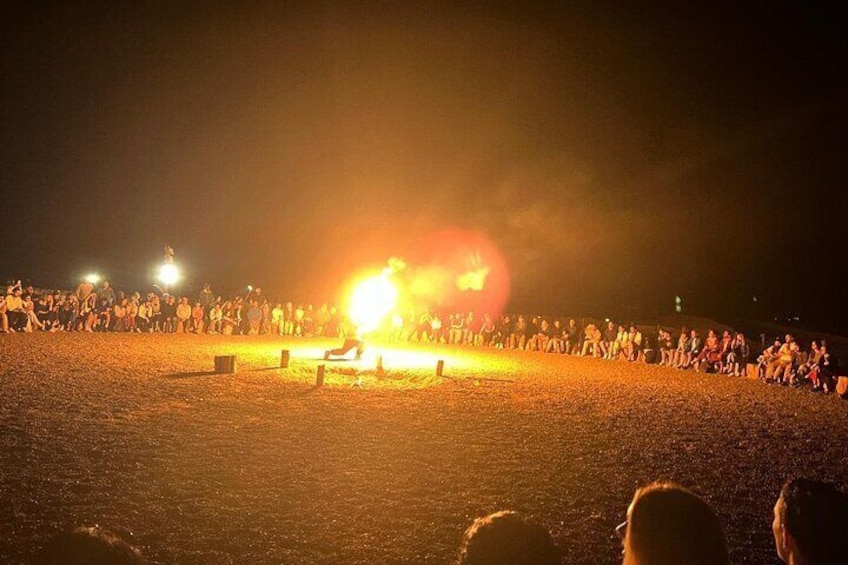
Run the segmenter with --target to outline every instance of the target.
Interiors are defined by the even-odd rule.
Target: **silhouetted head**
[[[80,527],[70,531],[61,532],[52,538],[35,559],[35,565],[142,565],[146,562],[138,550],[112,533],[97,526],[92,527]]]
[[[628,509],[627,522],[623,525],[624,565],[674,565],[678,564],[697,565],[721,565],[730,563],[725,534],[714,511],[703,499],[681,486],[671,483],[655,483],[637,490]]]
[[[554,565],[560,563],[560,553],[548,531],[540,525],[527,520],[514,511],[501,511],[477,519],[464,533],[458,565],[509,565],[519,563],[527,565]]]
[[[829,484],[818,481],[803,479],[795,479],[786,482],[774,507],[774,517],[772,527],[778,556],[785,562],[812,564],[839,563],[848,563],[848,543],[845,538],[848,527],[848,496]]]

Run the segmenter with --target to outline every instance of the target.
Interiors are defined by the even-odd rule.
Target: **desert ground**
[[[133,541],[154,564],[450,563],[455,559],[462,532],[474,517],[501,509],[517,509],[548,526],[569,563],[617,563],[621,547],[614,533],[636,488],[657,479],[676,480],[703,495],[716,508],[725,526],[736,563],[776,564],[770,530],[772,506],[783,481],[789,475],[825,478],[848,487],[848,401],[807,391],[766,385],[749,379],[681,372],[662,367],[536,353],[440,347],[372,345],[362,361],[328,361],[324,387],[313,386],[322,351],[338,342],[316,340],[182,335],[70,334],[0,335],[0,553],[3,563],[26,563],[51,534],[67,526],[100,524]],[[239,371],[231,375],[212,374],[213,355],[237,354]],[[279,369],[281,349],[292,351],[289,369]],[[445,360],[445,377],[434,375],[437,360]],[[376,355],[382,355],[385,374],[375,372]]]

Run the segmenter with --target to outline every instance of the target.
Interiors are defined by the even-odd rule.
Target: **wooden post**
[[[281,359],[280,364],[281,368],[288,368],[289,362],[290,354],[289,350],[281,350]]]
[[[439,360],[437,361],[436,370],[436,376],[440,376],[439,377],[443,376],[444,365],[444,361],[443,360]]]
[[[234,374],[237,370],[237,360],[235,355],[228,355],[226,356],[215,356],[214,361],[215,373],[224,374]]]
[[[383,363],[383,359],[382,355],[378,355],[377,357],[376,364],[376,371],[378,375],[382,375],[384,372]]]
[[[322,387],[324,383],[325,369],[325,365],[322,364],[317,366],[316,387]]]

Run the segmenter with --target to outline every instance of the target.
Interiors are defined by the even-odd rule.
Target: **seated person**
[[[523,350],[525,348],[529,330],[526,318],[522,315],[518,315],[516,319],[510,339],[510,349],[519,349]]]
[[[619,325],[613,347],[611,359],[617,359],[622,355],[626,355],[626,352],[629,346],[629,342],[630,334],[623,326]]]
[[[545,319],[540,319],[534,318],[530,326],[531,336],[527,343],[526,349],[532,351],[545,351],[548,343],[551,337],[551,328],[549,322]]]
[[[614,357],[615,353],[614,349],[616,340],[618,334],[615,323],[612,321],[608,321],[607,325],[602,333],[602,339],[600,343],[603,359],[611,359]]]
[[[813,384],[814,388],[818,386],[818,380],[817,369],[821,356],[821,352],[817,341],[812,341],[811,344],[810,351],[803,363],[799,365],[797,372],[799,379],[808,380]]]
[[[574,354],[579,353],[579,349],[580,331],[574,319],[570,319],[564,330],[563,335],[565,342],[565,349],[564,353],[569,354]]]
[[[586,356],[590,354],[596,357],[600,357],[602,352],[601,351],[600,344],[602,337],[600,329],[594,324],[590,324],[585,328],[584,335],[584,341],[581,355]]]
[[[702,341],[697,330],[691,330],[687,349],[683,357],[681,363],[676,367],[682,369],[686,369],[693,365],[697,360],[702,348]]]
[[[674,351],[674,346],[671,334],[668,330],[660,329],[658,337],[658,345],[660,356],[660,360],[659,365],[670,366],[672,363],[672,359]]]
[[[728,355],[726,365],[726,373],[735,376],[743,376],[747,369],[747,364],[750,352],[745,336],[741,332],[736,334],[731,348],[731,352]]]
[[[765,349],[763,351],[757,360],[757,367],[758,377],[767,382],[770,377],[767,372],[769,366],[777,357],[777,353],[782,345],[780,341],[777,337],[773,344]]]
[[[839,362],[836,356],[829,352],[827,342],[823,341],[820,347],[821,356],[819,363],[819,370],[818,375],[822,392],[829,393],[835,391],[836,387],[839,368]]]
[[[730,354],[731,354],[734,342],[734,338],[729,331],[725,330],[723,333],[720,343],[720,360],[717,372],[721,374],[728,374],[729,358]]]
[[[631,324],[628,334],[626,347],[624,351],[625,356],[628,361],[637,361],[642,351],[643,341],[643,336],[635,324]]]
[[[671,367],[680,368],[684,362],[690,348],[690,335],[686,327],[683,327],[680,335],[677,341],[677,346],[672,355]]]
[[[560,320],[555,318],[550,330],[550,335],[544,352],[565,353],[565,331]]]
[[[548,530],[536,523],[527,520],[517,513],[510,511],[501,511],[476,519],[463,535],[458,565],[509,565],[521,563],[527,565],[558,565],[561,561],[561,555]]]
[[[670,564],[703,565],[730,565],[725,533],[714,511],[703,499],[681,486],[671,483],[654,483],[637,490],[627,511],[627,521],[617,527],[616,531],[622,537],[624,560],[624,565],[666,565]]]
[[[713,330],[709,328],[707,337],[704,343],[704,346],[697,358],[695,365],[696,370],[700,371],[711,372],[717,368],[721,359],[721,351],[719,339]]]
[[[774,508],[774,516],[772,527],[777,555],[784,562],[790,565],[829,564],[848,563],[848,544],[846,544],[846,532],[848,532],[848,497],[831,485],[817,481],[804,479],[796,479],[785,482]]]
[[[789,373],[792,369],[797,348],[793,335],[787,334],[784,342],[778,350],[776,355],[767,366],[766,371],[766,379],[780,384],[787,384],[790,382]]]

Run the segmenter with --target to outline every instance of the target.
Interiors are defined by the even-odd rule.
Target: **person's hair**
[[[561,555],[548,530],[536,523],[526,519],[515,511],[500,511],[478,519],[464,532],[458,565],[504,565],[518,563],[529,565],[552,565],[560,563]]]
[[[784,485],[780,494],[781,503],[778,508],[782,524],[795,541],[800,554],[808,563],[848,563],[848,544],[845,540],[845,533],[848,529],[848,496],[836,489],[833,485],[819,481],[806,479],[790,479]]]
[[[144,565],[146,562],[138,550],[114,534],[97,526],[91,527],[79,527],[72,530],[60,532],[53,537],[37,556],[35,565]]]
[[[724,531],[713,509],[701,498],[682,486],[672,483],[654,483],[637,490],[631,504],[624,544],[624,565],[669,565],[685,563],[689,565],[707,564],[714,565],[729,564],[728,548]]]

